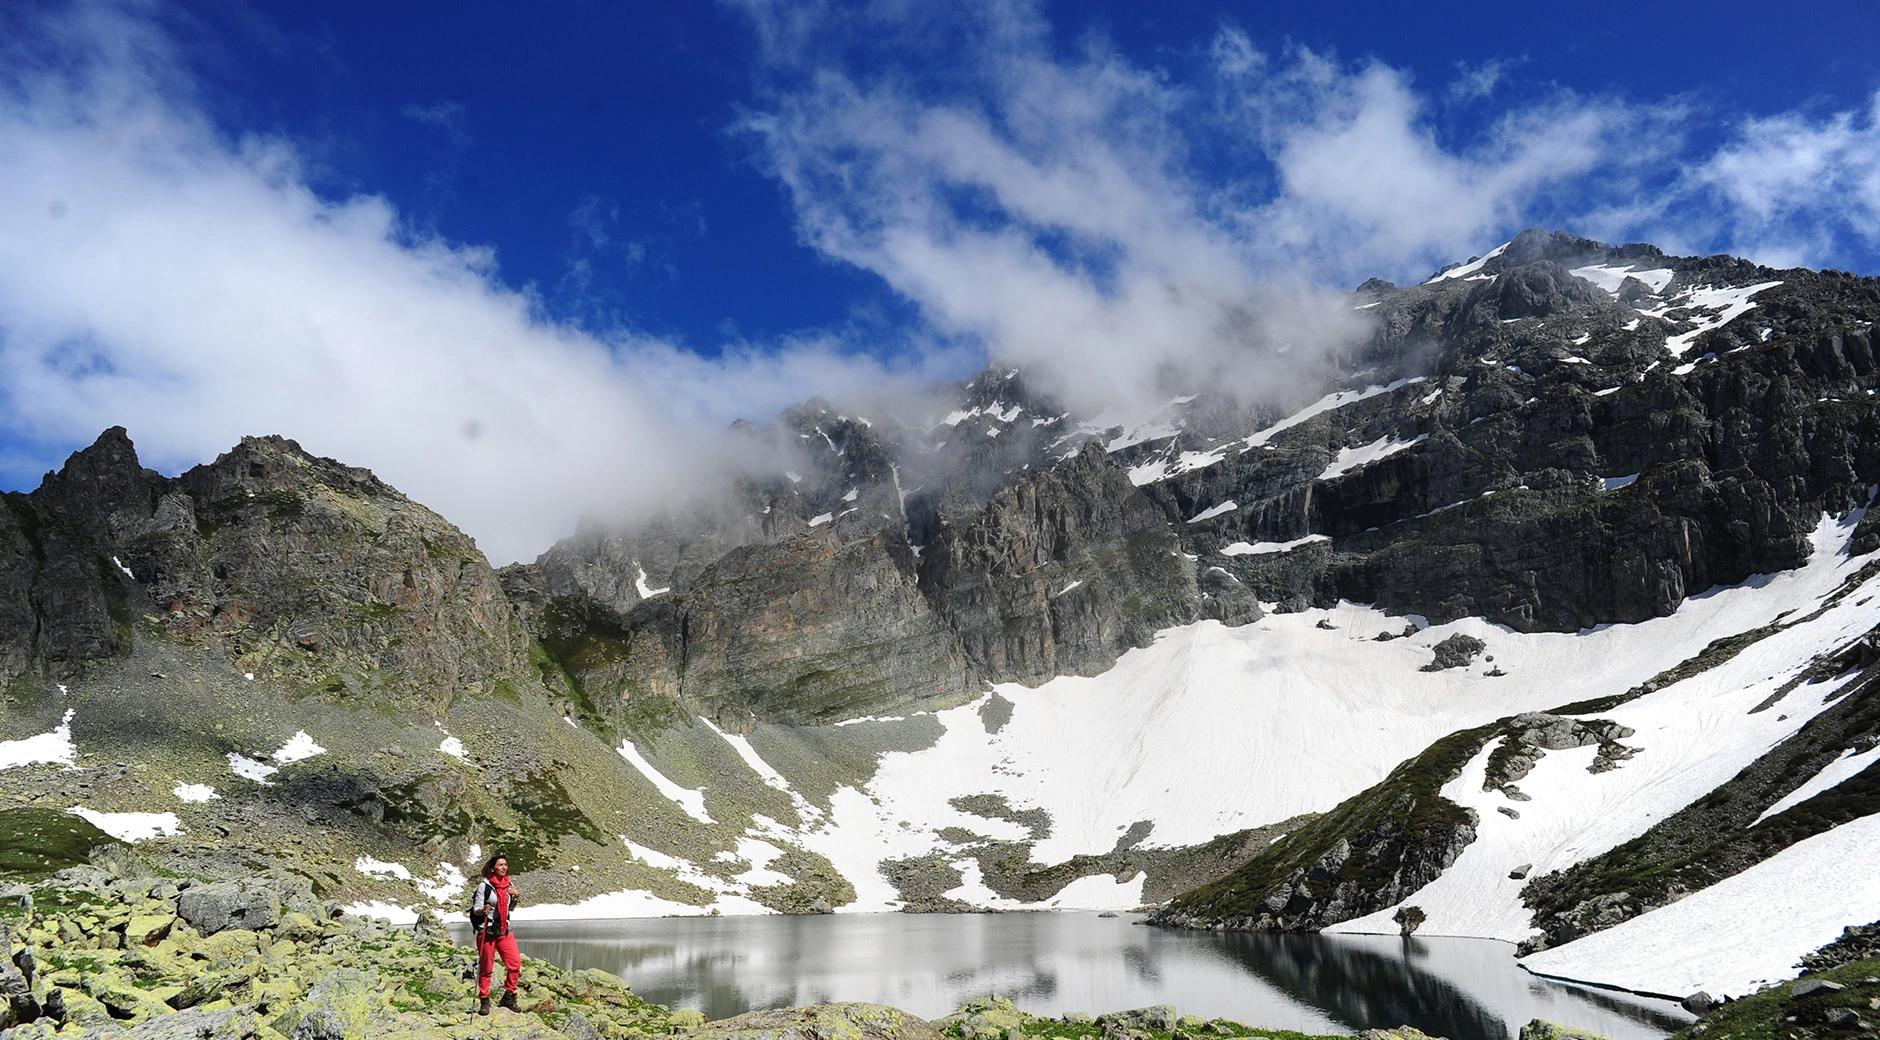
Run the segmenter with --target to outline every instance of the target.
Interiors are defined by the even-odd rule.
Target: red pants
[[[514,934],[511,932],[493,940],[479,936],[477,941],[479,968],[479,996],[486,998],[490,995],[495,957],[500,954],[505,970],[505,992],[516,993],[520,975],[521,957]]]

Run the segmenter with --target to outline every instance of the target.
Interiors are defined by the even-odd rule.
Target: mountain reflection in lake
[[[1506,943],[1471,939],[1193,933],[1135,926],[1131,917],[1104,918],[1082,913],[906,914],[648,919],[522,924],[518,928],[523,954],[571,968],[599,968],[622,976],[648,1001],[699,1009],[714,1020],[754,1009],[848,1000],[884,1002],[930,1018],[946,1014],[974,996],[1005,995],[1030,1012],[1053,1015],[1171,1004],[1184,1013],[1309,1032],[1341,1032],[1405,1024],[1451,1040],[1509,1040],[1531,1019],[1544,1018],[1622,1040],[1657,1040],[1691,1020],[1672,1004],[1540,980],[1518,968]]]

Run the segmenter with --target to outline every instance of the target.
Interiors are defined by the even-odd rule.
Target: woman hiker
[[[470,913],[478,954],[479,1015],[486,1016],[490,1013],[490,994],[495,957],[500,954],[505,970],[505,984],[500,1006],[511,1011],[518,1011],[517,994],[521,963],[521,957],[511,926],[510,913],[518,904],[517,891],[511,883],[508,861],[502,853],[496,853],[484,865],[482,881],[477,886]]]

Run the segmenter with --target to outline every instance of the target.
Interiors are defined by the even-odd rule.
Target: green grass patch
[[[565,837],[577,837],[598,845],[607,844],[607,837],[598,825],[577,806],[555,775],[546,772],[528,775],[514,782],[506,799],[518,822],[512,827],[474,817],[465,833],[480,827],[485,837],[482,843],[493,852],[500,851],[507,855],[514,873],[524,873],[551,865],[553,854]]]
[[[1699,1038],[1727,1038],[1731,1040],[1798,1040],[1805,1038],[1873,1037],[1872,1028],[1880,1027],[1880,1013],[1869,1003],[1880,999],[1880,983],[1871,981],[1880,977],[1880,958],[1849,963],[1808,977],[1841,984],[1842,990],[1818,993],[1796,1000],[1790,998],[1798,980],[1783,983],[1723,1006],[1674,1036],[1671,1040],[1695,1040]],[[1868,1024],[1869,1031],[1854,1027],[1836,1030],[1823,1024],[1828,1012],[1840,1008],[1850,1009]]]
[[[1246,864],[1221,879],[1177,896],[1160,916],[1212,921],[1259,916],[1268,896],[1302,873],[1315,894],[1328,893],[1336,886],[1352,883],[1377,904],[1356,908],[1356,916],[1389,904],[1381,893],[1398,880],[1407,863],[1427,850],[1449,845],[1457,832],[1472,825],[1468,810],[1440,796],[1440,788],[1456,776],[1487,741],[1503,733],[1509,719],[1446,735],[1415,757],[1399,765],[1383,781],[1349,799],[1259,853]],[[1353,852],[1335,871],[1315,878],[1313,869],[1342,839]]]
[[[57,810],[33,807],[0,810],[0,876],[27,878],[44,877],[63,869],[88,862],[94,847],[123,844],[82,818]]]
[[[615,736],[615,729],[592,699],[579,679],[545,643],[538,639],[532,641],[527,652],[527,660],[538,672],[544,685],[550,689],[565,691],[572,705],[571,716],[587,728],[601,734],[612,743]]]
[[[10,679],[4,687],[3,696],[6,707],[13,710],[34,708],[44,703],[47,698],[48,685],[35,676],[21,674]],[[0,718],[4,718],[4,713],[0,711]]]
[[[405,608],[379,600],[374,599],[361,603],[359,612],[360,620],[366,623],[390,623],[404,616]]]

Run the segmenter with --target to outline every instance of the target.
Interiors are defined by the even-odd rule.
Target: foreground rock
[[[7,950],[0,982],[0,1037],[12,1040],[46,1037],[211,1038],[218,1040],[343,1040],[435,1037],[592,1038],[664,1035],[700,1026],[701,1014],[645,1003],[618,978],[595,969],[570,972],[531,959],[525,970],[520,1013],[475,1018],[471,951],[444,938],[426,938],[379,922],[341,916],[336,905],[317,901],[305,879],[262,878],[205,885],[156,877],[114,877],[93,866],[67,871],[54,881],[0,901],[0,946]]]

